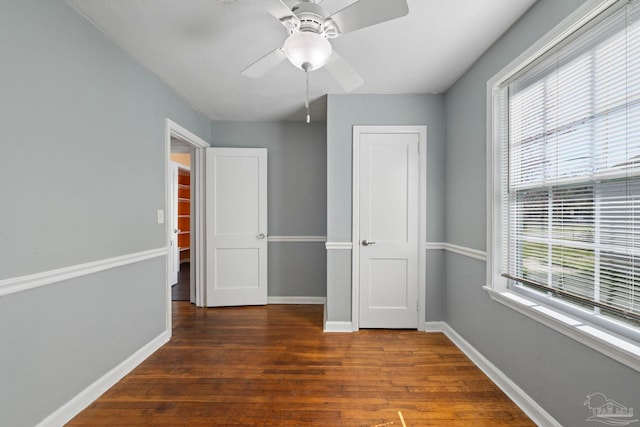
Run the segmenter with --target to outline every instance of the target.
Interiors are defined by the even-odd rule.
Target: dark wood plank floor
[[[398,411],[402,414],[407,427],[430,426],[535,426],[532,422],[476,367],[442,334],[412,331],[365,330],[355,333],[322,333],[323,307],[313,305],[274,305],[254,307],[207,309],[195,307],[186,302],[174,302],[173,339],[70,422],[71,426],[123,425],[302,426],[403,426]]]
[[[178,280],[177,284],[173,285],[171,290],[172,292],[172,301],[190,301],[190,262],[185,262],[180,264],[180,270],[178,273]]]

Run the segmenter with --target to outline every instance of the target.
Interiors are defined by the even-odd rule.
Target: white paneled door
[[[206,153],[206,297],[206,306],[263,305],[267,303],[267,150],[263,148],[207,148]]]
[[[419,155],[420,133],[397,133],[380,131],[359,133],[359,241],[359,328],[418,328],[419,231],[419,182],[420,168]]]

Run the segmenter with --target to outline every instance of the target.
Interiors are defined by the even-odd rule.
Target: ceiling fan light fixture
[[[291,63],[298,68],[307,71],[316,70],[323,67],[327,62],[333,52],[331,44],[323,35],[315,33],[302,31],[304,32],[296,32],[290,35],[286,40],[282,49]]]

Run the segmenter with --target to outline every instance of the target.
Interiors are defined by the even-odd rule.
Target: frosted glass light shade
[[[284,52],[291,63],[298,68],[303,69],[303,64],[308,63],[311,67],[309,71],[318,69],[325,65],[332,53],[332,47],[329,41],[323,36],[319,34],[308,32],[298,32],[290,35],[286,40],[283,47]]]

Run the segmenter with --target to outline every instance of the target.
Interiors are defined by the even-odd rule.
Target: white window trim
[[[498,113],[495,95],[500,85],[575,31],[618,0],[589,0],[487,82],[487,247],[486,290],[492,299],[506,306],[628,366],[640,372],[640,346],[637,341],[621,337],[605,327],[587,323],[563,310],[556,304],[546,304],[543,297],[529,297],[525,294],[516,293],[508,289],[508,280],[500,276],[502,249],[501,168],[501,152],[497,124],[494,120]],[[615,321],[611,321],[611,325],[618,326]]]

